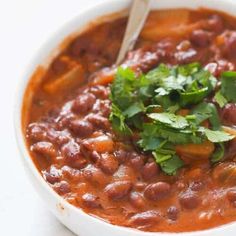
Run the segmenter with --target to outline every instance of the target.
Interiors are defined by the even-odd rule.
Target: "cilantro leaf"
[[[138,142],[138,145],[143,148],[144,151],[155,150],[156,150],[163,141],[164,140],[160,138],[157,133],[157,126],[153,125],[155,124],[149,124],[147,123],[143,125],[143,131],[141,134],[141,138]]]
[[[216,147],[214,152],[211,158],[211,162],[214,163],[216,163],[220,161],[224,156],[225,152],[225,148],[223,143],[219,143],[215,145],[217,146]]]
[[[176,115],[172,113],[152,113],[147,116],[154,120],[169,126],[176,129],[183,129],[189,126],[189,125],[186,119],[182,116]]]
[[[116,74],[115,79],[111,87],[111,99],[119,108],[123,110],[128,108],[133,102],[133,95],[134,87],[133,85],[136,78],[134,73],[131,69],[127,68],[126,69],[119,67]]]
[[[219,130],[221,127],[219,116],[216,108],[214,104],[210,103],[202,102],[204,103],[201,103],[192,110],[191,114],[195,115],[196,117],[195,123],[198,125],[199,125],[204,121],[208,119],[209,119],[213,129],[215,130]]]
[[[144,111],[144,105],[141,103],[137,102],[133,104],[126,109],[123,113],[124,116],[127,116],[127,118],[130,118],[134,116],[139,113]]]
[[[146,76],[149,81],[151,81],[151,83],[156,83],[160,81],[158,80],[163,80],[161,79],[166,78],[171,75],[171,71],[168,66],[164,64],[160,64],[157,68],[152,70],[149,72],[148,72]]]
[[[201,68],[200,64],[198,63],[189,63],[191,64],[181,65],[177,67],[178,73],[184,76],[189,76],[198,72]]]
[[[215,94],[214,98],[217,103],[218,103],[221,108],[222,108],[229,102],[227,100],[223,95],[221,91],[219,91]]]
[[[231,71],[227,71],[227,72],[222,73],[221,84],[221,91],[222,95],[226,98],[228,102],[236,102],[236,72]]]
[[[143,148],[144,151],[147,151],[156,150],[163,140],[157,137],[151,136],[143,136],[141,140],[138,141],[138,145]]]
[[[123,135],[132,135],[133,128],[140,138],[137,143],[141,149],[146,152],[152,152],[154,158],[164,172],[170,175],[175,174],[177,170],[184,165],[183,161],[176,155],[174,146],[178,144],[202,143],[207,139],[215,144],[216,148],[210,161],[214,163],[221,160],[224,155],[224,147],[223,143],[231,140],[235,137],[223,131],[216,106],[212,103],[203,101],[208,96],[215,90],[217,81],[215,77],[208,71],[202,68],[198,62],[185,65],[170,66],[163,64],[160,65],[146,74],[136,75],[130,68],[118,68],[115,78],[111,86],[111,92],[110,96],[112,103],[112,110],[109,118],[115,131]],[[220,90],[216,93],[214,97],[217,103],[222,107],[229,102],[236,102],[236,72],[226,72],[222,74],[222,81]],[[183,108],[191,111],[187,116],[178,115],[175,113]],[[200,126],[205,120],[209,120],[211,125],[210,129]]]
[[[153,157],[154,155],[155,160],[160,166],[163,172],[169,175],[175,175],[177,172],[177,170],[184,166],[184,162],[176,155],[167,154],[163,154],[159,152],[153,152]]]
[[[186,86],[185,91],[181,93],[180,100],[182,106],[185,106],[191,104],[196,104],[200,102],[212,92],[216,86],[217,81],[215,77],[211,75],[210,71],[204,70],[203,69],[192,75],[192,79]]]
[[[214,143],[217,143],[226,142],[231,140],[236,137],[234,136],[229,134],[223,131],[215,131],[207,129],[205,129],[205,133],[207,138],[208,138],[208,140]]]
[[[182,107],[192,104],[196,104],[202,101],[209,93],[209,91],[207,87],[197,90],[188,92],[182,92],[180,95],[180,102]]]
[[[197,143],[195,144],[201,143],[203,142],[203,138],[194,134],[191,130],[176,130],[166,127],[161,127],[158,131],[160,136],[165,139],[174,144],[180,144]]]
[[[112,126],[114,130],[121,134],[128,135],[132,134],[132,133],[131,129],[127,126],[125,122],[125,118],[120,109],[114,104],[112,104],[112,111],[110,115],[109,120],[112,121]]]

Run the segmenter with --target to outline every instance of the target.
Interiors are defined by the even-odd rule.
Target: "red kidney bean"
[[[129,200],[130,198],[130,203],[135,207],[140,209],[144,208],[145,204],[145,201],[143,197],[140,193],[136,192],[131,192],[130,195]]]
[[[167,212],[167,216],[170,220],[175,221],[178,219],[179,211],[177,207],[173,206],[172,206],[168,208]]]
[[[136,226],[150,226],[150,225],[158,223],[160,220],[161,219],[160,214],[158,211],[150,210],[151,211],[141,212],[143,213],[138,213],[132,216],[129,221],[128,220],[129,225]]]
[[[153,49],[152,51],[148,50],[141,49],[137,49],[137,50],[129,52],[126,60],[123,64],[124,65],[125,65],[132,68],[132,69],[140,71],[145,72],[151,69],[156,65],[158,64],[159,58],[158,53]]]
[[[225,39],[223,47],[224,51],[225,55],[232,58],[236,58],[236,31],[227,31],[224,35]]]
[[[101,157],[99,153],[96,151],[92,151],[90,154],[90,156],[91,160],[95,163],[99,161]]]
[[[93,108],[93,112],[96,113],[98,113],[102,115],[103,117],[108,118],[110,114],[111,110],[111,102],[108,100],[105,100],[97,102]]]
[[[72,120],[76,118],[75,114],[68,112],[68,113],[61,115],[57,118],[57,121],[58,129],[67,129],[71,121]]]
[[[80,149],[82,154],[85,156],[90,158],[92,162],[96,163],[100,160],[101,156],[100,155],[97,151],[93,150],[93,146],[92,143],[85,140],[83,140],[80,144]]]
[[[135,152],[128,154],[129,163],[133,168],[137,170],[141,170],[141,168],[142,168],[144,164],[144,160],[142,156],[137,154],[138,153],[133,153]]]
[[[228,104],[220,111],[221,115],[222,122],[226,125],[235,125],[236,123],[236,104],[232,103]]]
[[[54,184],[53,188],[58,194],[63,195],[70,192],[71,190],[69,183],[65,181],[61,181],[61,182]]]
[[[179,201],[181,206],[185,209],[191,210],[197,208],[200,204],[201,200],[200,199],[197,195],[196,193],[190,192],[186,192],[181,195],[180,194]]]
[[[191,48],[186,51],[179,51],[175,53],[175,58],[177,62],[178,63],[183,64],[190,63],[197,60],[198,56],[198,52],[195,49]]]
[[[77,181],[79,182],[81,181],[83,176],[82,175],[81,170],[78,170],[68,166],[69,165],[64,165],[61,169],[63,178],[66,179],[71,179],[69,180],[73,179],[73,181]]]
[[[82,155],[80,151],[80,147],[77,143],[73,142],[70,142],[62,146],[61,151],[62,155],[65,159],[66,163],[70,166],[74,168],[80,169],[87,165],[87,161]]]
[[[82,174],[86,180],[91,182],[91,183],[96,185],[98,184],[104,186],[102,185],[108,184],[106,183],[110,180],[108,180],[106,175],[99,169],[92,165],[88,165],[85,169],[82,170]]]
[[[207,47],[210,43],[212,39],[212,37],[211,33],[208,32],[204,30],[198,29],[200,30],[194,30],[191,35],[190,38],[191,42],[198,47]]]
[[[105,191],[105,192],[110,199],[114,200],[118,200],[122,199],[128,195],[131,190],[132,186],[132,183],[129,181],[119,181],[112,183],[106,186]]]
[[[218,77],[220,76],[222,72],[229,70],[234,70],[234,67],[233,63],[232,63],[226,60],[222,59],[220,60],[218,60],[215,62],[208,63],[205,67],[205,69],[209,70],[214,76]]]
[[[92,152],[93,151],[93,147],[92,143],[87,141],[88,140],[83,140],[80,144],[80,148],[82,153],[84,154],[88,154],[88,152]]]
[[[87,118],[89,122],[90,121],[95,127],[103,129],[109,129],[111,125],[108,119],[100,115],[92,114],[93,115],[89,115]]]
[[[80,94],[74,101],[72,106],[72,110],[77,113],[82,114],[89,112],[92,108],[96,100],[96,98],[93,94],[89,93],[85,93],[87,94]]]
[[[47,136],[49,140],[50,141],[60,146],[68,142],[71,138],[69,131],[65,130],[59,131],[53,130],[55,129],[51,129],[47,132]]]
[[[82,202],[86,207],[91,208],[97,208],[101,207],[99,200],[99,197],[96,196],[92,194],[88,193],[87,193],[83,195],[82,198]]]
[[[108,98],[109,94],[109,89],[104,86],[100,85],[96,85],[98,86],[93,86],[90,90],[90,92],[94,94],[97,98],[106,99]]]
[[[201,181],[195,181],[190,184],[190,189],[194,191],[201,191],[205,186],[205,184]]]
[[[42,171],[42,172],[44,179],[51,184],[55,184],[55,183],[60,181],[61,177],[61,170],[56,168],[53,164],[49,169],[48,171]]]
[[[38,142],[32,145],[31,147],[31,151],[35,152],[42,155],[46,157],[51,157],[51,158],[56,156],[57,154],[57,152],[53,144],[49,142],[45,142],[41,141],[43,142]]]
[[[158,183],[151,184],[146,187],[144,193],[144,195],[147,199],[152,200],[154,201],[163,199],[169,196],[171,189],[171,185],[165,182],[156,182]]]
[[[93,125],[89,122],[85,120],[81,120],[75,119],[77,120],[72,120],[69,125],[69,126],[73,133],[79,136],[83,136],[82,137],[91,135],[93,132]]]
[[[103,154],[99,160],[98,162],[98,166],[101,168],[104,173],[108,174],[112,174],[116,172],[118,168],[118,162],[114,156],[115,155],[109,154]]]
[[[152,179],[153,178],[157,176],[160,171],[159,167],[156,163],[152,161],[153,162],[150,162],[146,163],[142,169],[142,175],[143,179],[147,181]]]
[[[29,125],[27,131],[27,137],[35,141],[41,141],[46,139],[47,135],[46,131],[47,129],[45,125],[43,124],[37,123],[33,123]]]
[[[115,156],[119,162],[120,163],[122,164],[126,162],[127,161],[127,157],[128,155],[127,151],[121,149],[115,152]]]

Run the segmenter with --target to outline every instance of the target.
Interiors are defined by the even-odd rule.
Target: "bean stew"
[[[134,50],[130,51],[121,66],[116,67],[115,62],[125,30],[127,18],[121,17],[94,25],[72,39],[66,48],[62,50],[40,77],[40,81],[36,83],[33,76],[25,95],[26,106],[23,110],[23,128],[29,152],[38,170],[49,185],[60,195],[70,203],[87,213],[113,224],[154,232],[181,232],[201,230],[219,226],[236,220],[236,67],[236,19],[224,13],[206,9],[191,10],[185,9],[171,9],[151,12]]]

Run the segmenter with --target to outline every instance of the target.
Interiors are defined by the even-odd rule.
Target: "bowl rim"
[[[233,222],[209,229],[198,231],[174,233],[176,232],[148,232],[142,231],[132,228],[111,224],[95,216],[86,213],[80,208],[76,207],[68,202],[51,188],[44,179],[36,167],[30,155],[26,145],[22,125],[22,110],[23,100],[27,86],[37,66],[35,66],[38,62],[42,63],[50,57],[50,51],[46,53],[46,59],[44,55],[48,44],[57,41],[58,45],[54,45],[54,48],[56,48],[63,39],[59,35],[67,30],[66,29],[80,18],[84,16],[93,14],[94,11],[107,7],[108,4],[113,4],[113,8],[119,8],[119,6],[125,6],[129,4],[131,0],[120,0],[115,2],[112,0],[104,0],[103,2],[97,3],[85,9],[77,15],[73,17],[63,24],[59,26],[57,30],[51,34],[51,37],[48,37],[33,54],[28,63],[18,82],[15,93],[13,114],[14,120],[14,127],[17,144],[21,159],[25,166],[38,181],[43,188],[58,202],[61,202],[68,210],[74,211],[82,217],[87,217],[91,223],[96,222],[105,227],[109,227],[113,230],[118,229],[124,233],[134,234],[138,236],[150,236],[157,235],[176,236],[180,235],[191,236],[205,236],[213,234],[219,236],[226,232],[230,228],[236,231],[236,222]],[[236,3],[232,0],[207,0],[207,4],[202,4],[203,8],[206,5],[212,9],[220,10],[222,5],[227,5],[231,16],[236,9]],[[171,6],[168,8],[178,8],[183,5],[177,0],[169,0],[165,2],[171,1],[175,3],[173,7]],[[189,2],[193,2],[192,7],[185,7],[195,9],[200,4],[195,0],[188,0]],[[78,28],[82,28],[91,22],[88,21]],[[218,4],[216,9],[214,4]],[[204,0],[200,0],[200,2],[204,2]],[[75,32],[71,32],[72,35]],[[53,52],[54,49],[50,50]],[[230,11],[230,6],[232,7]],[[113,13],[111,12],[107,14]],[[234,13],[235,17],[236,13]],[[92,19],[96,19],[96,17]]]

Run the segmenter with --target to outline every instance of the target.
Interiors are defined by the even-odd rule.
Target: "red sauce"
[[[23,113],[23,126],[29,150],[36,166],[47,183],[59,194],[74,206],[81,208],[86,212],[114,224],[136,228],[147,231],[176,232],[202,230],[228,223],[236,220],[236,164],[233,159],[236,154],[235,141],[231,141],[229,148],[230,157],[221,164],[213,166],[206,160],[194,162],[182,169],[174,176],[168,176],[161,172],[151,155],[143,153],[135,147],[130,139],[121,139],[114,133],[108,118],[110,113],[109,84],[113,78],[113,68],[125,29],[127,18],[121,18],[94,26],[75,38],[63,52],[55,58],[48,69],[37,84],[31,82],[25,95],[26,104]],[[171,65],[188,63],[197,61],[207,68],[217,77],[223,70],[233,70],[236,65],[236,19],[222,13],[203,9],[195,10],[180,9],[180,10],[155,11],[151,13],[134,50],[129,53],[123,64],[127,65],[137,72],[145,72],[155,67],[160,63],[167,63]],[[222,121],[234,126],[236,114],[235,104],[231,104],[222,111]]]

